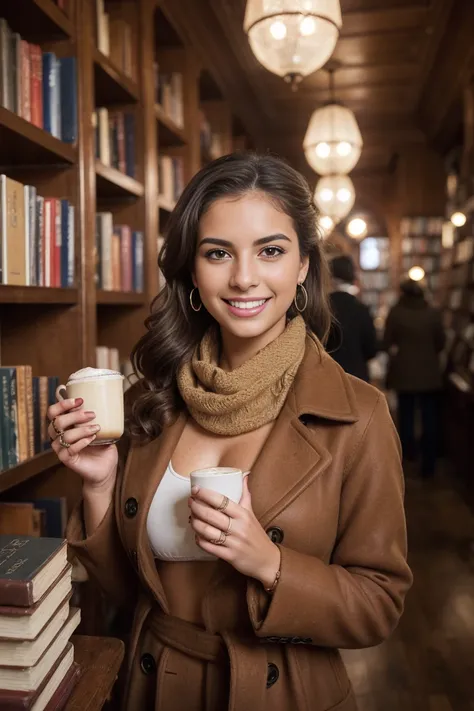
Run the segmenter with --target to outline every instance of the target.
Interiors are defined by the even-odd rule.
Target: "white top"
[[[179,475],[174,470],[170,462],[164,475],[156,491],[147,516],[147,531],[151,547],[156,558],[165,561],[207,561],[216,560],[215,556],[207,553],[198,547],[194,539],[194,532],[189,522],[190,510],[187,503],[191,492],[190,478]]]

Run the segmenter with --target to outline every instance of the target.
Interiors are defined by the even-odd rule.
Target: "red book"
[[[20,105],[21,109],[21,115],[26,121],[31,121],[31,80],[30,71],[31,65],[29,44],[25,40],[21,40],[21,70],[22,74],[21,91],[21,101]]]
[[[42,53],[41,48],[37,45],[30,45],[29,51],[30,57],[30,93],[31,115],[31,122],[40,128],[43,128],[43,82]]]

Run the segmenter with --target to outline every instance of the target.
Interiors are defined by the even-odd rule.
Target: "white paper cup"
[[[240,469],[224,467],[210,467],[191,472],[190,477],[191,487],[196,486],[214,491],[228,497],[228,498],[238,504],[242,496],[243,486],[243,473]]]

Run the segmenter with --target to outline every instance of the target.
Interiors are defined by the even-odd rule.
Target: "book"
[[[70,608],[68,599],[60,605],[60,607],[55,614],[34,640],[0,640],[0,667],[6,666],[11,667],[29,667],[35,665],[66,623],[70,615],[74,613],[74,608]]]
[[[60,576],[52,584],[41,599],[35,604],[29,607],[7,606],[0,607],[0,639],[33,640],[47,624],[65,600],[70,598],[72,594],[72,566],[68,565]]]
[[[27,263],[25,232],[25,209],[24,186],[20,183],[9,178],[5,175],[0,175],[1,222],[0,229],[0,240],[2,248],[2,283],[6,285],[25,285],[27,281],[26,273]]]
[[[0,708],[4,711],[60,711],[64,706],[81,675],[82,670],[74,661],[74,652],[73,645],[69,643],[55,664],[36,691],[31,692],[25,691],[14,691],[0,690]]]
[[[0,605],[13,605],[27,607],[38,602],[67,564],[67,545],[64,539],[49,538],[31,539],[25,536],[12,537],[3,534],[0,538]]]
[[[77,80],[76,57],[65,57],[59,59],[60,75],[61,115],[61,137],[63,141],[72,144],[77,141],[78,133],[77,106]]]
[[[28,667],[16,667],[4,666],[0,667],[0,689],[15,691],[36,691],[46,677],[48,673],[57,662],[67,645],[70,638],[79,624],[80,620],[80,610],[72,608],[70,613],[66,622],[35,664]]]

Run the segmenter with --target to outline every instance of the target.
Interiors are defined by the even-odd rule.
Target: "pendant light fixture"
[[[267,69],[295,85],[304,77],[314,72],[325,64],[333,53],[342,24],[340,0],[247,0],[244,24],[244,29],[248,37],[251,49],[259,62]]]
[[[334,77],[334,70],[329,70],[330,85],[330,102],[314,111],[310,119],[303,144],[306,159],[315,172],[321,175],[348,173],[355,167],[361,155],[363,140],[353,111],[335,100]]]
[[[315,203],[322,214],[331,218],[335,224],[339,222],[347,216],[354,205],[355,199],[355,190],[351,178],[346,175],[338,174],[325,176],[320,179],[317,184],[314,196]]]

